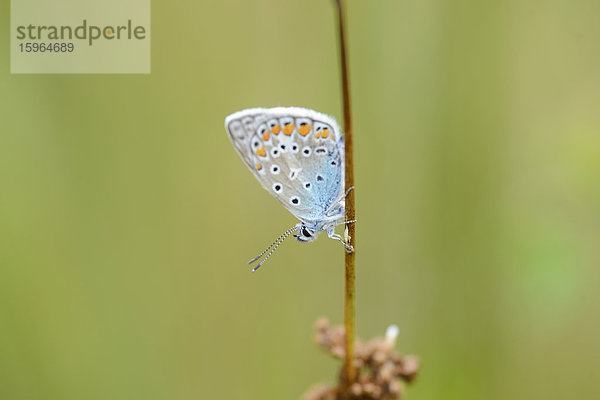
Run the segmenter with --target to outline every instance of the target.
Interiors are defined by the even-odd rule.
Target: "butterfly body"
[[[344,220],[345,214],[344,167],[344,141],[337,123],[333,118],[309,109],[294,107],[278,107],[274,108],[255,108],[243,110],[229,115],[225,120],[225,128],[234,147],[244,162],[264,188],[268,191],[289,211],[301,221],[295,227],[296,239],[302,242],[308,242],[314,240],[320,232],[327,231],[330,237],[340,240],[339,236],[334,234],[334,227]]]

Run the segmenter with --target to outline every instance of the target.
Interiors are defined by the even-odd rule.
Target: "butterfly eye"
[[[302,235],[306,237],[312,237],[312,236],[309,231],[308,231],[306,227],[303,226],[301,230]]]

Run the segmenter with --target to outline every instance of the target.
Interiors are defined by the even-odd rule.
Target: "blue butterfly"
[[[353,251],[352,247],[339,235],[335,233],[335,226],[355,221],[345,222],[345,198],[347,194],[344,190],[344,140],[337,123],[332,117],[309,109],[294,107],[278,107],[274,108],[255,108],[238,111],[225,118],[225,127],[234,146],[242,159],[265,189],[271,193],[284,207],[300,220],[298,224],[285,232],[258,256],[250,260],[250,264],[258,260],[271,248],[271,252],[253,270],[258,269],[290,234],[295,232],[294,237],[301,242],[311,242],[322,232],[326,231],[329,237],[343,243],[347,251]]]

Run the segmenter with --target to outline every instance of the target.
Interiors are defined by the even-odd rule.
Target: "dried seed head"
[[[395,366],[392,362],[388,361],[380,368],[378,376],[383,383],[389,383],[395,378],[395,374],[396,370]]]
[[[319,386],[314,388],[305,395],[304,400],[334,400],[345,393],[345,398],[353,400],[394,400],[402,398],[404,394],[404,387],[401,381],[410,382],[416,377],[419,367],[419,360],[414,356],[401,356],[393,352],[399,329],[393,324],[387,330],[384,338],[377,338],[365,343],[357,340],[355,344],[355,358],[354,362],[357,372],[356,382],[347,383],[340,378],[339,386]],[[316,343],[326,349],[336,358],[344,359],[345,351],[343,326],[331,327],[326,318],[319,318],[315,324],[316,331],[315,338]],[[340,377],[344,376],[341,370]]]
[[[353,383],[351,386],[350,390],[352,394],[353,395],[357,397],[361,395],[363,390],[362,391],[362,386],[358,383]]]
[[[329,327],[329,322],[327,318],[325,317],[321,317],[317,319],[315,323],[315,327],[317,331],[326,331]]]
[[[404,394],[404,388],[401,382],[396,380],[389,383],[389,390],[390,394],[392,397],[390,398],[402,398]]]

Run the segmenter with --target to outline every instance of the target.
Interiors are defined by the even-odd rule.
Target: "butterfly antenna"
[[[259,255],[248,261],[248,265],[253,263],[259,259],[272,247],[281,240],[287,234],[295,229],[295,227],[293,227],[286,231],[282,234],[270,245],[261,253]]]
[[[294,231],[297,227],[293,227],[284,232],[276,239],[267,248],[261,253],[248,262],[248,264],[252,264],[252,263],[260,258],[272,247],[278,242],[283,239],[283,237]]]
[[[251,270],[254,272],[267,261],[269,257],[273,254],[278,247],[296,228],[291,228],[285,232],[272,244],[260,255],[249,262],[249,264],[257,260],[272,247],[271,251],[267,255],[267,256]]]

